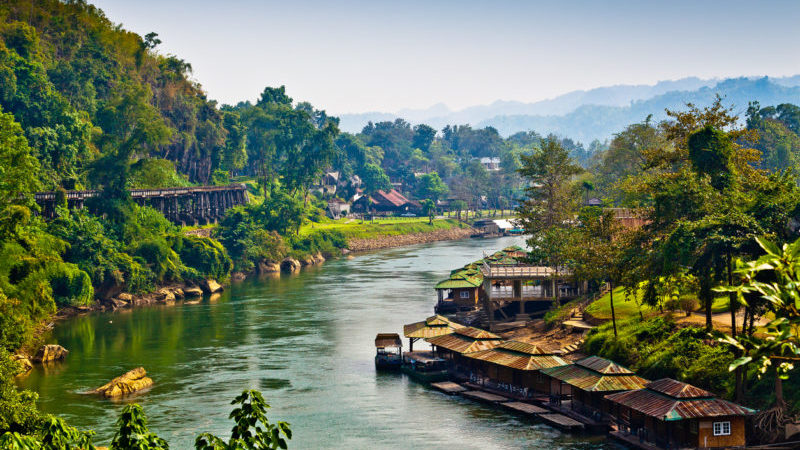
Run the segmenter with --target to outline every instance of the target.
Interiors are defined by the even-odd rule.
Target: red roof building
[[[354,207],[365,212],[404,213],[402,212],[416,212],[422,207],[417,201],[410,200],[394,189],[388,191],[378,191],[368,197],[363,197],[357,200]]]

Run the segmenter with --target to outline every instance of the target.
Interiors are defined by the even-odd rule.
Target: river
[[[373,363],[375,334],[379,332],[402,332],[402,325],[429,317],[436,299],[432,286],[454,268],[480,258],[484,253],[522,242],[517,238],[454,241],[385,250],[330,261],[295,275],[249,280],[232,285],[217,300],[170,306],[153,306],[75,317],[58,323],[50,339],[71,350],[65,362],[46,368],[38,367],[19,384],[39,393],[41,410],[63,416],[70,424],[97,432],[95,442],[108,444],[114,432],[113,423],[124,404],[82,394],[135,367],[144,366],[155,383],[151,390],[124,400],[143,404],[151,429],[169,441],[173,449],[193,448],[195,435],[208,431],[228,439],[232,425],[228,418],[231,400],[244,389],[260,389],[271,406],[269,419],[290,421],[294,435],[289,448],[444,448],[477,449],[537,447],[570,449],[617,448],[602,438],[575,437],[488,406],[441,394],[398,374],[376,374]]]

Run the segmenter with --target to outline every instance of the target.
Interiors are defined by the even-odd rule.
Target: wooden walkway
[[[523,414],[529,415],[533,415],[546,414],[551,412],[544,408],[534,405],[527,403],[514,401],[512,402],[507,402],[500,404],[504,407]]]
[[[505,397],[481,391],[465,391],[460,394],[467,398],[468,398],[489,403],[496,403],[507,402],[509,399]]]
[[[584,424],[572,418],[556,413],[540,414],[537,417],[546,423],[560,429],[568,431],[580,431],[585,429]]]
[[[448,381],[443,382],[431,383],[432,387],[440,391],[450,395],[454,395],[468,390],[468,389],[456,383]]]

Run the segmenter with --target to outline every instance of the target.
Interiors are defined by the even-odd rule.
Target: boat
[[[422,382],[430,383],[448,380],[450,378],[447,368],[447,360],[437,357],[431,352],[406,352],[403,356],[402,372],[415,379]]]
[[[375,339],[376,352],[375,361],[376,369],[383,370],[400,370],[402,363],[402,341],[400,337],[397,333],[378,333]]]

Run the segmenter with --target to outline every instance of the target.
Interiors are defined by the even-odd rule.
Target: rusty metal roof
[[[613,361],[597,356],[590,356],[574,362],[578,365],[602,374],[634,374],[634,372],[627,368],[618,364]]]
[[[378,333],[375,339],[375,346],[378,348],[391,347],[395,346],[402,347],[402,341],[400,337],[397,333]]]
[[[430,344],[455,352],[464,354],[494,348],[502,342],[501,338],[485,338],[479,339],[459,333],[464,329],[458,329],[453,333],[425,339]]]
[[[525,354],[502,348],[508,342],[503,342],[497,347],[468,354],[467,357],[519,370],[532,371],[548,368],[561,366],[570,364],[559,356],[538,354]]]
[[[574,364],[564,366],[545,369],[541,372],[546,374],[563,382],[582,390],[592,392],[601,392],[631,390],[643,388],[648,381],[634,374],[605,374]]]
[[[501,344],[497,347],[519,353],[531,355],[543,355],[547,353],[537,346],[533,344],[517,341],[506,341]]]
[[[465,336],[475,339],[482,340],[487,339],[498,340],[502,339],[501,337],[488,331],[473,327],[463,327],[454,331],[454,333]]]
[[[751,414],[753,410],[722,399],[712,397],[692,398],[679,398],[671,397],[651,389],[650,388],[636,390],[611,394],[604,396],[607,400],[635,410],[651,417],[666,421],[674,421],[687,419],[728,416],[737,416]],[[699,389],[697,391],[708,392]]]
[[[714,394],[710,392],[676,380],[668,378],[664,378],[650,382],[646,386],[648,389],[659,392],[674,398],[693,398],[714,397]]]
[[[404,325],[404,336],[410,338],[428,338],[452,333],[455,329],[463,327],[463,325],[453,322],[452,322],[445,317],[439,315],[435,315],[427,318],[426,320],[410,324]]]

